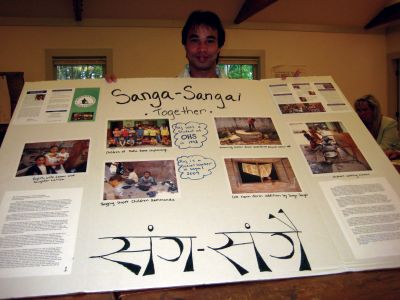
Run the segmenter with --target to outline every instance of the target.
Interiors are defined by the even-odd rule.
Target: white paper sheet
[[[68,188],[64,189],[44,190],[11,191],[7,192],[2,199],[0,210],[0,277],[18,277],[64,275],[70,275],[72,267],[74,248],[82,194],[82,188]]]

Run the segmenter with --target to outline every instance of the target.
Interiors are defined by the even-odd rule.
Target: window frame
[[[257,80],[265,78],[265,50],[231,50],[233,49],[225,50],[221,50],[218,64],[250,64],[256,66],[255,71],[255,76],[253,80]]]
[[[59,61],[62,62],[70,61],[76,64],[89,64],[94,62],[105,61],[105,65],[104,74],[108,74],[112,73],[113,69],[112,53],[112,49],[46,49],[45,52],[46,76],[46,80],[57,80],[57,75],[56,71],[55,62]]]

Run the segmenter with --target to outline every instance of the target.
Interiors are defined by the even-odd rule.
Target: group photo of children
[[[70,140],[68,141],[55,141],[49,142],[29,143],[25,144],[16,175],[17,176],[30,176],[71,173],[77,173],[86,172],[89,147],[89,140]]]
[[[159,146],[164,147],[168,147],[172,145],[168,119],[149,119],[145,120],[118,120],[108,121],[107,134],[107,148],[116,148],[144,146],[151,146],[155,147]]]
[[[178,191],[175,169],[175,165],[173,160],[162,160],[158,161],[141,161],[119,162],[111,162],[105,163],[104,186],[103,200],[129,199],[136,198],[170,197],[173,194],[177,193]]]

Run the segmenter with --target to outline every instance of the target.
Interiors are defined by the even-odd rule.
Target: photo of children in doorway
[[[176,178],[175,164],[173,160],[161,160],[159,161],[140,161],[118,162],[109,162],[105,163],[104,187],[103,200],[128,199],[138,198],[169,197],[178,193],[177,179]]]
[[[18,177],[25,176],[72,173],[81,173],[86,172],[89,148],[89,139],[85,140],[79,140],[57,141],[45,142],[29,143],[25,144],[16,175]]]
[[[139,147],[172,147],[169,123],[169,119],[144,119],[142,120],[112,120],[108,121],[107,132],[107,148],[116,148]]]

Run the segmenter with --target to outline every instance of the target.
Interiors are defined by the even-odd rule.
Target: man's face
[[[187,40],[185,47],[186,52],[186,56],[189,62],[190,69],[193,73],[193,71],[214,71],[216,65],[216,61],[221,48],[218,47],[218,32],[210,27],[205,25],[200,25],[191,28],[188,33]]]

